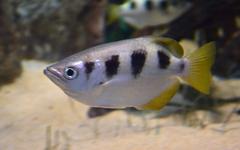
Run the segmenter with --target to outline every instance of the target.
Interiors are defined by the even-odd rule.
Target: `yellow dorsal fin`
[[[165,47],[175,56],[181,58],[183,56],[184,52],[184,51],[181,45],[175,40],[170,38],[162,37],[154,37],[153,40],[154,38],[154,43],[158,44]]]
[[[167,88],[160,93],[160,95],[155,98],[151,100],[150,101],[150,102],[140,107],[138,107],[139,109],[150,110],[158,110],[160,109],[167,104],[176,93],[179,88],[180,84],[179,80],[178,79],[174,79],[173,83],[172,83],[168,86],[167,87]]]

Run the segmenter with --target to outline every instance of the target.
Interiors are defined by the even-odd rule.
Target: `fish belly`
[[[99,107],[112,108],[136,107],[143,105],[147,103],[152,99],[157,96],[163,91],[171,84],[176,81],[176,77],[171,76],[171,77],[158,78],[156,77],[147,77],[136,79],[129,80],[118,82],[108,83],[97,89],[96,89],[90,93],[88,93],[89,95],[85,95],[85,99],[87,100],[87,104],[91,106]]]

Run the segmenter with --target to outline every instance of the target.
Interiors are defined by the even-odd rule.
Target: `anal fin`
[[[179,88],[180,84],[180,81],[178,79],[174,79],[174,81],[166,87],[166,89],[161,92],[160,95],[156,97],[151,100],[146,104],[140,107],[138,107],[139,109],[148,110],[159,110],[167,104],[176,93]]]

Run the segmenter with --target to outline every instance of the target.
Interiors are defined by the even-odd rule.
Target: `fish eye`
[[[146,10],[151,11],[152,10],[154,6],[152,5],[154,5],[152,1],[151,0],[148,0],[145,2],[145,6]]]
[[[78,73],[76,69],[71,67],[66,67],[68,68],[65,68],[64,72],[64,76],[65,78],[70,80],[75,79],[78,75]]]

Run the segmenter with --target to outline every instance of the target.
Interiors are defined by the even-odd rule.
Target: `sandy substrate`
[[[196,150],[240,150],[240,118],[235,113],[230,119],[227,124],[220,123],[224,121],[228,115],[237,104],[228,105],[217,109],[227,113],[220,117],[215,116],[208,112],[198,111],[184,119],[183,115],[175,115],[158,119],[152,117],[151,113],[144,114],[138,113],[129,113],[119,110],[97,119],[88,119],[86,115],[88,107],[70,99],[57,87],[42,74],[42,70],[47,64],[33,61],[23,62],[24,68],[24,72],[20,78],[13,84],[3,87],[0,91],[0,150],[80,150],[99,150],[103,149],[110,150]]]

